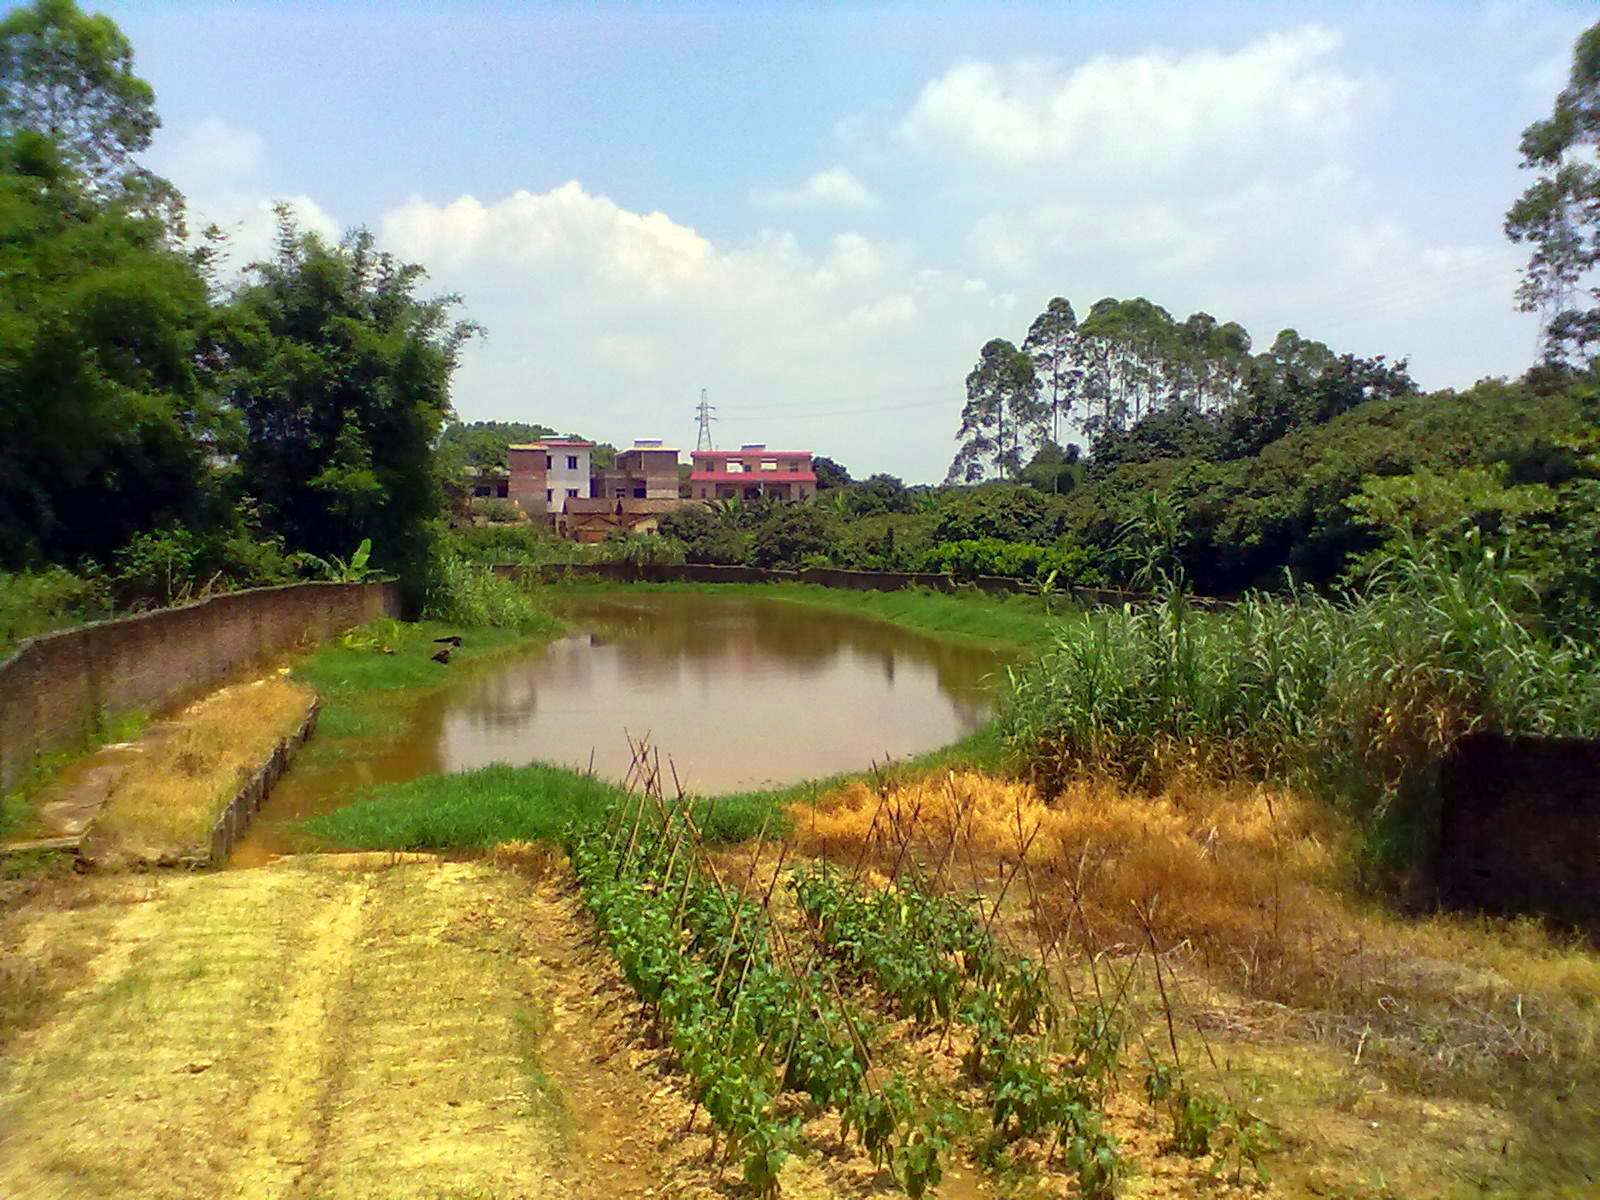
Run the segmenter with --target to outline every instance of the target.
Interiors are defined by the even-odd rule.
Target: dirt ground
[[[72,986],[35,1006],[41,1022],[12,1039],[0,1071],[0,1196],[12,1200],[185,1197],[452,1198],[507,1200],[605,1196],[618,1200],[662,1194],[664,1159],[655,1144],[673,1111],[664,1082],[634,1070],[613,999],[580,964],[589,953],[553,891],[491,866],[384,856],[308,857],[256,870],[190,876],[134,875],[75,881],[76,892],[33,913],[17,953],[53,962],[53,976]]]
[[[704,1113],[696,1117],[666,1052],[651,1042],[646,1018],[593,938],[548,851],[527,861],[465,862],[392,854],[304,856],[257,869],[207,873],[67,876],[0,893],[0,990],[27,1003],[0,1003],[0,1200],[163,1200],[202,1196],[262,1200],[530,1200],[746,1197],[737,1166],[714,1161]],[[1587,1196],[1584,1185],[1513,1183],[1482,1163],[1513,1163],[1530,1133],[1503,1111],[1456,1102],[1421,1103],[1351,1069],[1333,1050],[1260,1032],[1213,1042],[1232,1079],[1283,1134],[1268,1183],[1235,1187],[1163,1149],[1161,1130],[1131,1083],[1114,1096],[1107,1115],[1134,1169],[1121,1194],[1158,1200],[1281,1196],[1384,1200],[1426,1196]],[[781,1193],[792,1200],[855,1200],[899,1194],[891,1179],[836,1142],[827,1116],[806,1126],[816,1154],[789,1160]],[[1061,1180],[995,1184],[967,1163],[952,1169],[937,1194],[945,1200],[1075,1195]],[[1205,997],[1207,1012],[1225,1011],[1221,998]],[[907,1053],[939,1057],[909,1040]]]

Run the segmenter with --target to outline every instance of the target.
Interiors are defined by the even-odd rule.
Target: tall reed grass
[[[469,627],[513,629],[519,632],[553,634],[559,629],[559,622],[537,604],[527,588],[512,580],[499,577],[489,567],[447,552],[436,563],[423,608],[423,618]]]
[[[1034,777],[1053,786],[1076,774],[1099,773],[1158,788],[1178,770],[1284,779],[1339,800],[1368,831],[1367,857],[1399,866],[1422,851],[1438,762],[1459,738],[1472,731],[1587,736],[1600,733],[1600,657],[1592,646],[1542,638],[1516,611],[1518,581],[1474,545],[1456,548],[1412,548],[1360,593],[1331,599],[1301,589],[1283,597],[1255,594],[1220,612],[1201,612],[1177,593],[1153,607],[1102,612],[1062,631],[1039,661],[1009,670],[1010,692],[998,721],[1007,744]]]

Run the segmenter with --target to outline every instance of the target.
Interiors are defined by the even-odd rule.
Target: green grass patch
[[[628,794],[614,784],[560,767],[536,764],[519,767],[495,765],[468,772],[428,776],[372,791],[351,804],[309,820],[302,826],[308,833],[339,846],[358,849],[431,850],[485,849],[510,840],[555,840],[566,826],[600,820],[614,806],[625,802]]]
[[[1081,612],[1055,599],[1048,610],[1042,598],[1027,594],[996,596],[977,591],[949,594],[916,587],[894,592],[851,591],[812,584],[786,583],[759,584],[635,583],[590,582],[582,579],[548,584],[546,593],[557,599],[564,593],[617,592],[621,593],[678,592],[718,594],[744,594],[858,614],[924,632],[982,640],[1028,650],[1044,649],[1065,623],[1083,619]]]

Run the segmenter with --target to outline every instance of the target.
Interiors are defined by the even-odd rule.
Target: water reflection
[[[1001,665],[993,651],[916,635],[882,623],[779,600],[697,594],[627,594],[568,598],[562,615],[579,631],[523,657],[453,672],[449,687],[415,704],[404,740],[326,767],[291,771],[273,795],[249,841],[265,849],[273,823],[335,806],[359,786],[502,762],[554,761],[619,779],[628,765],[627,736],[647,735],[674,763],[685,785],[703,793],[753,788],[866,767],[872,760],[907,757],[955,740],[976,728],[990,710],[985,680]]]

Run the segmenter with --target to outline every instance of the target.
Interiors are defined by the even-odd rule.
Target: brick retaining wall
[[[137,710],[159,711],[215,688],[245,668],[378,617],[399,615],[399,594],[393,584],[304,583],[223,594],[192,604],[79,627],[25,640],[0,666],[0,793],[20,784],[37,756],[70,745],[113,713]]]
[[[1438,875],[1441,898],[1450,906],[1502,913],[1539,912],[1600,932],[1600,741],[1473,734],[1461,740],[1442,764]]]
[[[240,837],[247,831],[256,813],[290,763],[295,753],[311,735],[314,730],[320,707],[319,701],[313,697],[306,715],[295,731],[276,746],[268,757],[242,786],[237,794],[219,816],[210,833],[206,855],[194,865],[220,865],[225,861]]]

